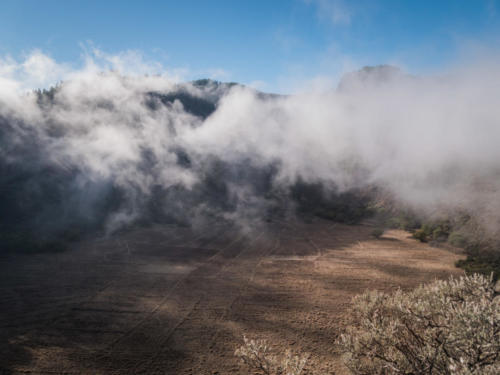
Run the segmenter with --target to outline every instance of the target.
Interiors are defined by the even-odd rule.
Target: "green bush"
[[[449,243],[453,246],[461,248],[465,248],[468,244],[468,242],[466,236],[461,233],[454,231],[449,235],[448,239],[448,243]]]
[[[427,242],[431,240],[439,242],[447,241],[450,231],[451,227],[448,221],[438,221],[436,222],[429,222],[425,223],[418,229],[413,233],[413,237],[417,239],[422,242]]]
[[[441,242],[446,242],[452,229],[452,226],[449,220],[445,219],[446,220],[440,220],[432,223],[430,227],[431,227],[433,240]]]
[[[419,229],[413,233],[413,237],[421,242],[427,242],[428,240],[428,236],[427,232],[423,229]]]
[[[384,229],[382,228],[374,228],[371,233],[372,236],[378,239],[379,238],[383,235],[384,231]]]
[[[387,227],[394,229],[401,229],[409,231],[413,231],[420,227],[420,223],[418,219],[414,216],[408,214],[404,215],[400,215],[393,217],[389,218],[386,222]]]
[[[443,242],[444,242],[447,240],[448,236],[448,232],[444,230],[443,229],[441,226],[439,226],[433,230],[432,233],[432,239],[436,241]]]
[[[485,254],[481,254],[474,256],[469,254],[466,259],[463,259],[456,262],[456,266],[462,268],[467,274],[471,274],[478,273],[484,275],[492,275],[494,281],[498,280],[500,276],[500,255],[496,254],[487,255]]]

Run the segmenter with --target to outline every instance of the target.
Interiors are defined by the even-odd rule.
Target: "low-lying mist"
[[[274,215],[286,215],[311,206],[320,209],[350,211],[351,216],[357,218],[373,191],[383,191],[397,201],[430,215],[441,210],[460,210],[473,213],[492,235],[497,235],[500,221],[500,64],[491,62],[479,62],[427,77],[413,76],[390,66],[368,67],[344,76],[337,87],[326,90],[308,89],[289,96],[266,94],[244,86],[206,80],[182,82],[165,75],[149,75],[148,63],[136,59],[133,70],[125,68],[121,57],[106,56],[106,64],[100,64],[96,57],[88,57],[83,69],[73,70],[36,51],[23,62],[0,59],[0,232],[27,231],[41,237],[70,236],[75,227],[80,231],[104,230],[109,233],[131,223],[167,222],[182,225],[198,225],[217,218],[231,221],[242,227]],[[51,89],[31,91],[57,78],[64,79]]]

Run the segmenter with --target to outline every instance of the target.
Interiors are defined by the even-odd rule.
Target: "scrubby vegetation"
[[[308,356],[307,354],[299,355],[294,355],[289,349],[283,354],[278,354],[272,351],[266,340],[254,340],[244,337],[244,344],[240,348],[236,349],[235,354],[250,369],[266,375],[297,375],[301,374],[304,367],[307,362]]]
[[[461,211],[443,213],[439,215],[430,216],[423,214],[419,214],[412,209],[399,207],[396,205],[388,207],[382,206],[375,207],[377,226],[384,228],[402,229],[410,232],[415,239],[436,246],[442,246],[449,245],[463,249],[468,258],[457,262],[457,266],[465,270],[467,274],[478,273],[488,276],[493,273],[493,279],[497,281],[500,277],[500,239],[490,233],[485,232],[484,223],[479,223],[473,214]]]
[[[351,324],[340,337],[337,342],[345,364],[351,373],[360,375],[387,374],[470,375],[491,375],[500,373],[500,298],[495,291],[493,279],[479,274],[474,274],[444,281],[439,280],[407,292],[398,289],[393,295],[376,291],[367,292],[354,298]],[[301,373],[308,359],[308,354],[295,355],[288,349],[284,354],[276,353],[265,340],[250,340],[244,336],[244,344],[234,352],[254,374],[279,375],[297,375]]]
[[[452,230],[452,226],[449,220],[445,219],[443,220],[439,220],[428,222],[423,223],[420,228],[414,231],[413,236],[422,242],[434,241],[441,242],[446,242]]]
[[[377,238],[377,239],[381,237],[383,235],[384,231],[384,229],[382,228],[374,228],[371,233],[373,237]]]
[[[467,274],[479,273],[482,274],[491,274],[494,281],[498,281],[500,274],[500,254],[494,253],[489,255],[483,254],[479,254],[476,256],[469,254],[466,259],[460,260],[456,263],[456,266],[464,269]]]
[[[437,281],[429,285],[420,287],[408,293],[399,290],[392,295],[379,292],[368,292],[355,298],[353,307],[354,319],[353,326],[347,329],[339,341],[347,367],[355,374],[472,374],[483,375],[500,373],[500,298],[496,297],[492,279],[479,275],[472,275],[446,281]]]

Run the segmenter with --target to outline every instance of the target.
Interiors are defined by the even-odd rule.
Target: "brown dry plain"
[[[223,224],[201,230],[164,226],[135,230],[108,238],[84,242],[65,253],[0,257],[0,374],[249,374],[232,354],[242,340],[242,336],[266,338],[277,348],[291,347],[295,352],[308,352],[311,356],[304,374],[345,374],[334,345],[335,340],[348,320],[351,297],[368,289],[390,291],[400,287],[406,289],[434,279],[462,273],[453,266],[460,255],[452,251],[428,246],[411,239],[406,231],[388,231],[381,239],[370,238],[371,225],[351,226],[316,220],[310,223],[292,221],[267,223],[266,227],[243,234]]]

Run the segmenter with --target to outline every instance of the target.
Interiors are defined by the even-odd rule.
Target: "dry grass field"
[[[460,254],[417,242],[404,231],[388,231],[380,240],[369,236],[373,228],[368,225],[349,226],[316,219],[313,223],[294,222],[274,222],[245,235],[223,224],[201,230],[164,226],[136,230],[108,238],[84,242],[66,253],[0,257],[0,373],[16,374],[248,374],[232,353],[242,342],[242,336],[266,338],[275,346],[311,354],[305,373],[340,374],[345,373],[333,343],[349,317],[350,298],[367,289],[392,290],[398,287],[410,288],[424,282],[463,272],[453,267]]]

